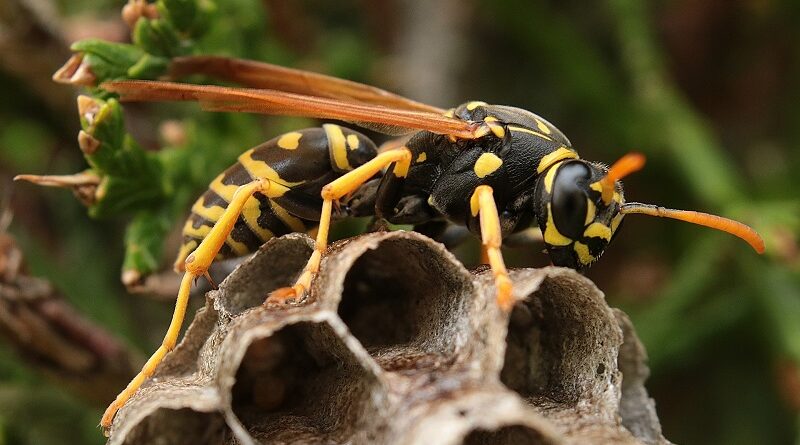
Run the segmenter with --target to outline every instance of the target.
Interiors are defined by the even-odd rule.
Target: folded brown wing
[[[287,115],[347,121],[372,128],[383,129],[390,134],[399,134],[393,128],[403,128],[409,131],[424,130],[465,139],[475,138],[478,125],[432,112],[401,109],[378,105],[367,104],[345,100],[320,97],[267,89],[256,89],[186,84],[158,81],[115,81],[102,84],[101,87],[111,92],[118,93],[123,101],[198,101],[204,108],[215,111],[249,112],[276,115]]]
[[[415,101],[379,88],[347,80],[308,71],[284,67],[262,62],[215,56],[193,56],[173,59],[169,75],[174,79],[179,79],[196,73],[219,79],[234,82],[247,87],[282,91],[305,95],[352,101],[395,108],[442,114],[445,110]]]

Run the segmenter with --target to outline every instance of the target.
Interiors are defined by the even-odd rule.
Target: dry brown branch
[[[100,405],[112,400],[119,388],[124,386],[136,373],[142,358],[132,354],[127,348],[108,332],[78,314],[46,280],[24,275],[22,254],[10,236],[0,232],[0,335],[16,350],[23,361],[60,385],[76,392],[85,399]]]
[[[291,308],[268,308],[261,305],[270,290],[291,284],[313,249],[310,238],[294,234],[270,241],[207,297],[207,306],[199,311],[180,346],[163,361],[156,374],[116,416],[109,443],[206,443],[278,444],[301,443],[405,444],[470,444],[665,443],[651,402],[644,389],[644,353],[625,315],[608,308],[603,296],[589,280],[568,269],[553,268],[516,270],[512,274],[519,302],[510,316],[496,309],[491,272],[469,272],[441,245],[414,232],[371,233],[333,245],[307,301]]]

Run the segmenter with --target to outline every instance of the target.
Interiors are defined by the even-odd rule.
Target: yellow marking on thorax
[[[537,118],[535,118],[536,124],[537,124],[537,128],[544,133],[549,135],[551,132],[550,128],[541,120]]]
[[[542,157],[537,167],[537,172],[541,173],[554,164],[560,161],[567,159],[578,159],[578,156],[576,152],[563,146],[556,150]]]
[[[596,206],[592,200],[587,198],[587,211],[585,221],[585,225],[589,225],[594,219],[596,215]]]
[[[455,109],[454,108],[450,108],[450,109],[443,113],[444,116],[449,118],[453,118]]]
[[[487,104],[486,102],[480,101],[471,101],[466,105],[467,110],[472,111],[476,109],[477,107],[482,106],[486,106]]]
[[[418,163],[424,163],[427,158],[427,156],[426,152],[421,152],[418,156],[415,162]]]
[[[587,265],[591,264],[595,259],[591,254],[587,245],[580,242],[576,242],[573,248],[578,255],[579,260],[582,264]]]
[[[548,170],[545,176],[544,181],[545,189],[548,194],[552,193],[552,187],[555,176],[557,171],[561,166],[560,164],[554,166]]]
[[[554,140],[550,137],[544,134],[524,127],[514,126],[509,125],[507,128],[512,131],[515,131],[522,132],[534,135],[541,138],[549,141],[553,141]]]
[[[356,134],[351,134],[346,137],[346,141],[348,146],[350,150],[355,150],[359,148],[360,142]]]
[[[272,209],[275,214],[288,228],[294,232],[302,233],[306,231],[306,227],[302,220],[291,214],[285,209],[279,205],[275,201],[271,201]]]
[[[547,220],[543,236],[546,243],[555,246],[565,246],[570,244],[573,241],[560,233],[556,227],[552,216],[551,205],[549,202],[547,205]]]
[[[491,116],[487,116],[484,120],[487,124],[492,132],[495,136],[501,139],[505,137],[505,130],[503,126],[498,123],[498,118]]]
[[[483,153],[476,161],[473,169],[478,178],[483,178],[493,173],[502,165],[503,161],[499,157],[492,153]]]
[[[294,150],[299,146],[299,142],[302,136],[302,133],[296,132],[292,132],[282,135],[278,140],[277,145],[281,148],[288,150]]]
[[[251,198],[246,201],[241,214],[243,220],[253,233],[262,241],[266,241],[274,237],[274,234],[269,230],[261,226],[258,222],[258,220],[261,215],[260,201],[252,196]]]
[[[348,171],[352,169],[347,158],[347,154],[346,139],[340,126],[333,124],[325,124],[323,125],[328,141],[330,154],[332,157],[336,166],[341,170]]]
[[[584,232],[584,237],[594,237],[604,239],[608,241],[611,237],[612,232],[610,227],[598,222],[594,222],[588,226]]]
[[[265,162],[252,159],[253,148],[240,155],[238,159],[241,164],[253,178],[260,178],[267,179],[271,181],[270,187],[265,190],[263,194],[271,198],[282,196],[289,188],[302,184],[305,181],[293,182],[282,179],[276,171]]]

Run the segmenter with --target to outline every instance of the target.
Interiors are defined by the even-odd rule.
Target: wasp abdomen
[[[295,232],[306,232],[317,225],[322,204],[320,193],[323,186],[337,177],[373,158],[377,152],[374,143],[358,132],[332,124],[327,124],[322,128],[312,128],[284,134],[243,153],[236,163],[214,179],[207,190],[195,203],[183,229],[183,242],[174,267],[180,271],[186,258],[199,245],[226,209],[238,187],[259,178],[269,179],[272,185],[266,193],[255,193],[247,202],[232,231],[217,255],[217,259],[238,257],[255,251],[266,241],[273,237]]]

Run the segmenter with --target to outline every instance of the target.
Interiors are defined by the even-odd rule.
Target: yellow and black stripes
[[[181,270],[185,260],[207,235],[231,202],[238,187],[258,179],[268,179],[271,185],[262,192],[256,192],[246,201],[239,216],[226,240],[219,250],[218,259],[241,256],[254,251],[266,241],[273,237],[295,232],[306,232],[317,225],[322,202],[320,194],[323,185],[338,177],[336,161],[331,157],[340,150],[349,167],[361,165],[376,155],[375,145],[364,136],[351,130],[334,125],[326,125],[326,129],[314,128],[287,133],[243,153],[235,164],[213,180],[208,189],[195,203],[183,229],[183,243],[175,263],[176,269]],[[332,131],[336,133],[336,137],[330,137]]]

